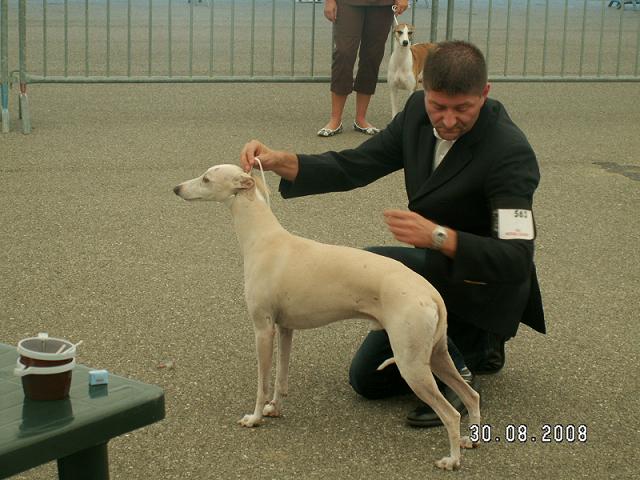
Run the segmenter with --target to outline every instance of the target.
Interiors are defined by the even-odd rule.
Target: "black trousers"
[[[396,365],[392,365],[380,371],[376,370],[378,366],[393,355],[387,334],[384,330],[370,332],[354,356],[349,373],[349,380],[355,391],[367,398],[383,398],[400,394],[409,393],[411,390],[400,374]],[[458,370],[468,365],[472,371],[475,365],[479,365],[484,362],[488,347],[489,333],[463,321],[452,315],[448,315],[448,350]],[[370,247],[365,250],[395,259],[399,261],[420,275],[425,276],[426,263],[424,250],[410,247],[394,247]]]

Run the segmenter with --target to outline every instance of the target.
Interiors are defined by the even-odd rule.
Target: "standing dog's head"
[[[223,202],[239,193],[240,191],[255,192],[254,188],[256,184],[256,180],[250,174],[246,173],[237,165],[226,164],[214,166],[208,169],[205,173],[198,177],[184,182],[176,186],[173,190],[175,194],[188,201],[199,200]]]
[[[395,39],[399,46],[406,47],[410,46],[412,44],[413,36],[416,28],[412,25],[404,23],[400,23],[395,26],[393,34]]]

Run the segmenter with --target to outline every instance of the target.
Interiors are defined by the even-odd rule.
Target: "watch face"
[[[439,250],[443,245],[447,238],[447,234],[445,229],[441,227],[437,227],[434,230],[432,235],[433,245],[434,248]]]

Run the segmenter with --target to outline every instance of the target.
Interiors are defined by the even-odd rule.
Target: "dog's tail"
[[[379,371],[383,370],[385,368],[390,365],[395,364],[396,362],[394,357],[391,357],[383,362],[380,366],[378,366],[376,370]]]

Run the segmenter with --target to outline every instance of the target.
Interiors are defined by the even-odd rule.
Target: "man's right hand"
[[[298,159],[296,155],[288,152],[272,150],[258,140],[252,140],[245,144],[241,151],[240,158],[240,165],[245,172],[249,172],[252,168],[256,168],[257,164],[255,160],[258,157],[264,171],[272,171],[287,180],[294,181],[298,173]]]

